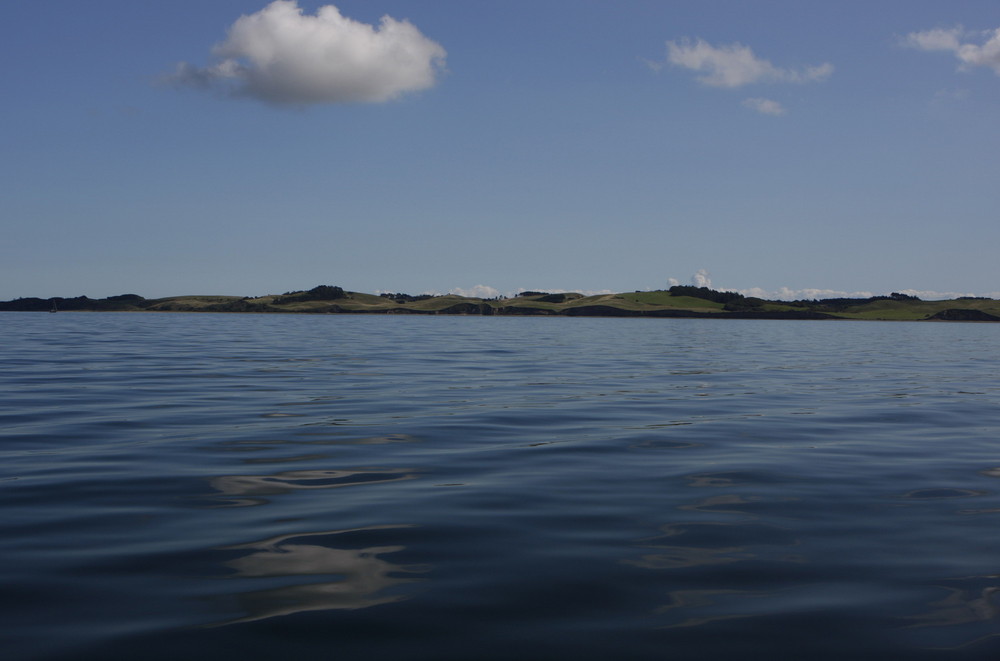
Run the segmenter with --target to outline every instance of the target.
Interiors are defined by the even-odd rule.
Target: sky
[[[51,0],[0,5],[0,301],[21,297],[221,294],[253,296],[333,285],[354,291],[510,295],[524,290],[618,292],[694,284],[772,298],[815,298],[900,292],[925,297],[1000,296],[1000,4],[995,0],[771,0],[408,0],[170,0]]]

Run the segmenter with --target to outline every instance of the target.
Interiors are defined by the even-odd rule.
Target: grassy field
[[[976,310],[1000,317],[1000,301],[991,299],[960,299],[958,300],[930,301],[874,301],[850,308],[836,315],[844,318],[857,319],[886,320],[923,320],[945,310]]]

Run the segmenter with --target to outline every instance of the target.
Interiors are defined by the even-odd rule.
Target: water
[[[5,659],[272,659],[276,658],[397,659],[994,659],[1000,655],[1000,338],[997,325],[859,322],[85,313],[3,313],[0,382],[0,645]]]

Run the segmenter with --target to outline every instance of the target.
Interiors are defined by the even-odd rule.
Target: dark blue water
[[[66,313],[1,313],[0,318],[0,648],[4,659],[397,659],[996,659],[1000,652],[1000,326],[985,324],[532,318]]]

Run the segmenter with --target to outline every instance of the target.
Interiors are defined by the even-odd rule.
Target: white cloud
[[[763,114],[778,116],[785,114],[786,110],[779,102],[770,99],[762,98],[747,98],[742,103],[742,105]]]
[[[949,29],[945,29],[939,28],[921,32],[916,32],[908,34],[904,41],[905,45],[923,50],[931,51],[940,50],[957,50],[960,44],[959,36],[963,30],[959,27]]]
[[[520,287],[508,295],[515,296],[528,291],[538,291],[552,294],[569,293],[578,293],[587,296],[603,295],[617,293],[609,289],[594,290],[580,289],[547,288],[543,287],[535,288],[528,288]]]
[[[410,22],[383,16],[378,27],[345,18],[333,4],[320,7],[315,16],[303,14],[296,0],[276,0],[255,14],[241,16],[229,29],[227,38],[211,50],[218,62],[205,68],[184,62],[166,79],[176,84],[204,89],[214,89],[279,105],[357,102],[385,102],[406,93],[431,88],[443,67],[446,52],[440,45],[426,37]]]
[[[726,289],[726,291],[735,291],[745,296],[754,297],[770,300],[804,300],[834,298],[867,298],[878,295],[887,295],[891,292],[884,292],[877,294],[870,291],[858,291],[850,292],[839,290],[812,288],[794,289],[787,287],[781,287],[776,290],[768,290],[757,287],[745,289]],[[928,290],[900,289],[898,293],[915,296],[924,300],[935,300],[954,299],[964,296],[974,296],[978,295],[966,292],[943,292]],[[980,295],[992,298],[1000,298],[1000,293],[994,292]]]
[[[836,290],[812,288],[794,289],[787,287],[781,287],[776,290],[767,290],[757,287],[746,289],[730,289],[746,296],[772,300],[802,300],[832,298],[866,298],[876,295],[868,291],[849,292]]]
[[[926,31],[909,33],[903,40],[904,45],[926,51],[950,51],[959,59],[961,69],[983,66],[993,69],[996,74],[1000,76],[1000,28],[979,33],[983,43],[979,44],[968,42],[963,44],[962,39],[973,37],[959,27],[948,29],[939,28]]]
[[[494,287],[479,284],[467,289],[458,287],[450,289],[449,293],[465,297],[476,298],[495,298],[500,295],[500,291]]]
[[[930,109],[936,112],[944,111],[944,112],[964,106],[971,97],[969,89],[955,89],[949,90],[943,89],[935,92],[928,105]]]
[[[697,79],[706,86],[734,88],[754,83],[766,82],[773,83],[803,83],[823,80],[833,72],[833,66],[828,63],[799,70],[777,67],[767,60],[757,57],[749,47],[738,43],[716,47],[700,39],[693,41],[686,38],[677,41],[667,41],[667,63],[704,74]],[[659,70],[663,64],[650,64],[655,70]]]
[[[700,287],[712,288],[712,283],[710,273],[704,269],[699,269],[691,278],[691,283],[693,286]]]
[[[988,292],[984,294],[976,294],[968,292],[941,292],[933,290],[900,289],[898,293],[914,296],[926,300],[930,300],[955,299],[960,297],[979,296],[984,296],[990,298],[1000,298],[1000,293],[996,292]]]

